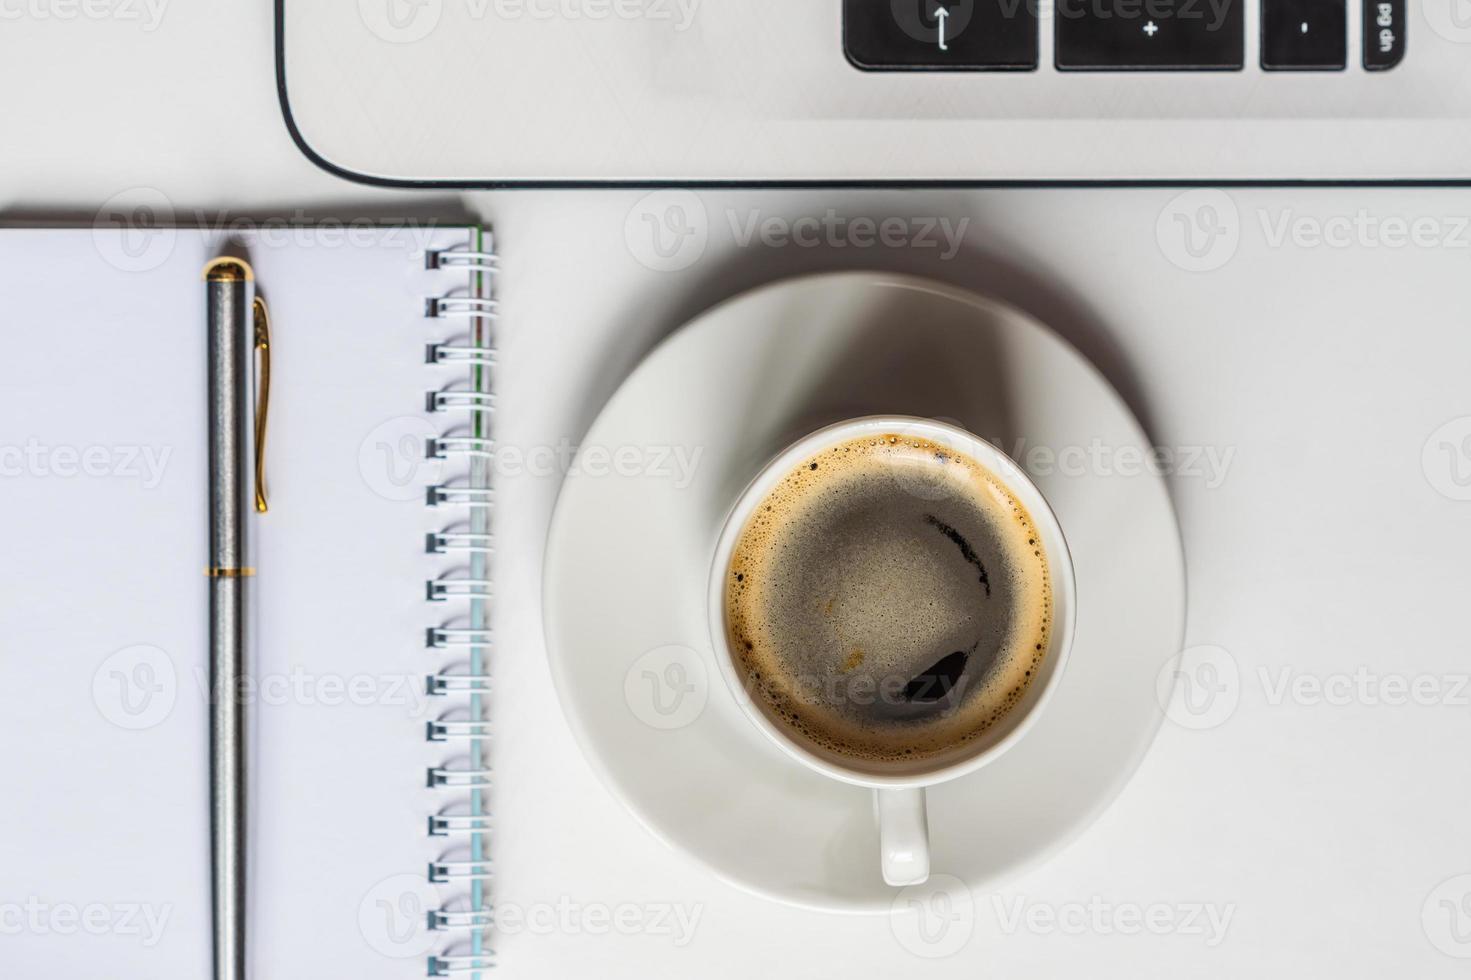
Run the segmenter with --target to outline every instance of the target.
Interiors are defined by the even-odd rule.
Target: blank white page
[[[465,321],[425,319],[426,298],[468,289],[468,273],[425,270],[422,244],[406,231],[380,247],[268,250],[252,254],[263,295],[272,309],[275,377],[267,442],[270,512],[259,521],[259,699],[255,767],[258,808],[254,955],[257,976],[391,978],[423,975],[428,936],[410,928],[402,909],[406,894],[429,898],[399,876],[424,877],[428,861],[441,856],[427,836],[427,818],[450,798],[426,785],[426,771],[453,753],[426,741],[425,724],[446,705],[426,703],[424,678],[442,664],[426,647],[426,628],[439,625],[447,610],[426,600],[426,582],[452,566],[442,557],[425,554],[425,536],[464,508],[426,506],[426,487],[461,471],[425,460],[426,438],[453,419],[427,419],[425,394],[466,375],[465,369],[427,366],[426,345],[465,331]],[[458,228],[432,235],[434,248],[468,245],[470,232]]]
[[[195,681],[206,668],[204,334],[200,271],[206,257],[202,238],[185,236],[148,272],[129,271],[121,237],[97,247],[90,231],[0,231],[0,471],[0,538],[8,554],[0,566],[0,745],[0,854],[7,918],[6,961],[15,975],[86,977],[104,962],[113,976],[202,977],[209,969],[207,703]]]

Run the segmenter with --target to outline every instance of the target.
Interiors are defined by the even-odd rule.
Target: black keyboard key
[[[1267,70],[1340,70],[1346,67],[1346,0],[1262,0],[1261,59],[1262,67]]]
[[[1244,64],[1244,0],[1056,0],[1055,62],[1060,70],[1240,70]]]
[[[1036,69],[1038,60],[1037,0],[844,0],[844,49],[849,60],[860,69],[880,71],[995,71]]]
[[[1371,71],[1383,71],[1396,67],[1403,58],[1405,50],[1405,21],[1406,7],[1405,0],[1363,0],[1363,64],[1365,69]]]

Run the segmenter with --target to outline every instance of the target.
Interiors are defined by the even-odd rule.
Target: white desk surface
[[[715,299],[782,274],[859,266],[917,272],[997,294],[1049,321],[1104,368],[1161,445],[1235,451],[1223,482],[1183,474],[1173,481],[1187,553],[1191,605],[1187,643],[1224,647],[1239,671],[1229,719],[1202,731],[1167,723],[1137,776],[1089,833],[998,896],[975,896],[975,932],[951,957],[927,959],[880,918],[828,916],[769,904],[716,881],[655,841],[597,783],[562,723],[546,667],[539,626],[540,550],[559,478],[506,479],[500,516],[503,644],[499,686],[497,893],[504,903],[698,906],[698,928],[685,946],[662,934],[602,935],[580,928],[503,935],[496,941],[509,976],[940,976],[1089,977],[1287,975],[1464,977],[1471,940],[1471,867],[1467,609],[1471,531],[1471,421],[1433,435],[1445,424],[1471,415],[1471,290],[1465,289],[1471,190],[1237,190],[1215,205],[1240,238],[1222,237],[1202,262],[1227,260],[1214,272],[1191,272],[1170,211],[1177,190],[717,193],[700,196],[708,234],[703,254],[679,272],[654,270],[636,207],[671,204],[633,191],[423,195],[353,187],[317,171],[293,147],[276,108],[268,5],[172,1],[155,27],[123,17],[59,19],[56,0],[0,24],[0,217],[89,223],[103,201],[143,186],[163,192],[181,221],[214,216],[474,216],[494,225],[505,257],[503,439],[529,446],[577,440],[606,397],[652,343]],[[934,249],[743,244],[740,230],[756,216],[823,216],[830,207],[840,216],[970,217],[961,249],[947,261]],[[1422,242],[1394,246],[1394,218],[1419,218]],[[1349,236],[1349,246],[1309,243],[1320,227]],[[420,976],[421,960],[386,966],[383,976]],[[1222,939],[1199,910],[1231,915]],[[1138,927],[1139,920],[1172,922],[1163,936]]]

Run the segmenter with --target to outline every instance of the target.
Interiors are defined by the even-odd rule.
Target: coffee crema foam
[[[1048,650],[1052,601],[1047,561],[1034,519],[994,473],[964,454],[926,439],[889,433],[848,440],[817,452],[787,473],[748,519],[735,544],[725,589],[725,630],[747,689],[764,712],[795,738],[851,762],[878,766],[919,763],[954,752],[992,728],[1022,698]]]

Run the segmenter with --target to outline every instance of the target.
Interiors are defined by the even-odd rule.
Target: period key
[[[1347,65],[1347,27],[1346,0],[1262,0],[1261,35],[1261,63],[1264,70],[1343,70]]]
[[[1107,71],[1240,70],[1244,63],[1244,0],[1055,0],[1055,63],[1059,70]]]

